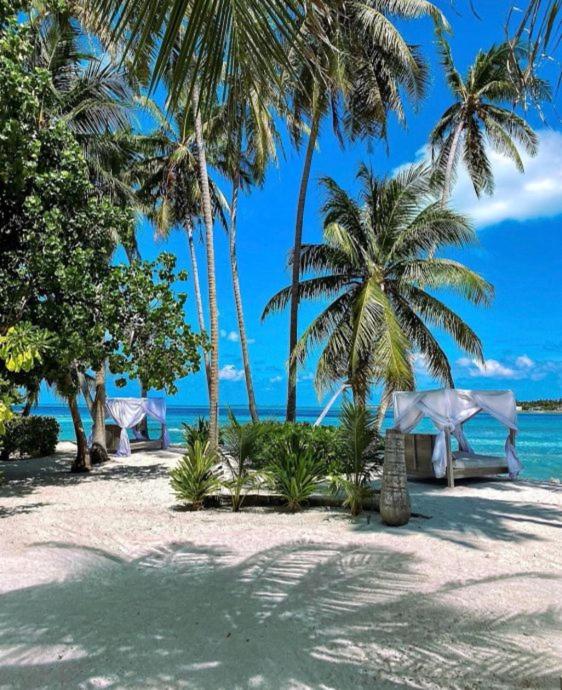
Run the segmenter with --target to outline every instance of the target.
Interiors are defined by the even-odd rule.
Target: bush
[[[176,468],[170,470],[170,479],[172,487],[177,497],[182,501],[190,504],[193,510],[201,510],[204,506],[205,498],[222,487],[220,477],[215,468],[218,461],[218,455],[208,442],[204,444],[198,439],[188,449]]]
[[[21,456],[36,457],[51,455],[56,449],[60,427],[56,419],[52,417],[42,416],[34,416],[24,417],[17,415],[6,423],[6,432],[0,439],[0,456],[2,460],[8,460],[17,453]]]
[[[301,439],[294,436],[291,440],[285,443],[282,449],[279,449],[276,459],[270,463],[266,469],[266,475],[272,490],[281,495],[287,502],[287,507],[293,512],[299,510],[308,499],[324,476],[324,462],[319,459],[311,446],[306,446]]]
[[[272,421],[263,421],[255,424],[259,429],[259,437],[256,444],[255,455],[253,459],[253,468],[261,469],[276,461],[285,451],[288,444],[294,444],[298,442],[301,446],[309,450],[314,457],[322,466],[324,475],[340,471],[340,456],[338,431],[336,427],[319,426],[315,427],[309,424]]]

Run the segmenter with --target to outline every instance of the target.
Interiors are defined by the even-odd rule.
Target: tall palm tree
[[[342,379],[350,384],[356,403],[365,405],[371,383],[381,383],[384,387],[383,402],[395,389],[411,389],[414,385],[413,354],[417,351],[424,356],[430,374],[451,387],[453,382],[449,360],[429,327],[443,329],[465,351],[482,360],[482,349],[478,337],[461,318],[428,290],[446,289],[455,292],[475,304],[489,304],[493,293],[492,285],[462,264],[446,258],[428,258],[427,254],[432,248],[461,247],[475,240],[475,234],[465,218],[431,197],[431,174],[428,166],[410,166],[390,179],[377,180],[363,164],[357,176],[361,186],[360,201],[354,200],[329,177],[321,181],[328,194],[324,207],[324,244],[303,245],[300,270],[317,274],[299,283],[299,297],[307,299],[329,299],[329,304],[304,332],[292,356],[302,362],[313,347],[323,343],[316,374],[316,387],[320,391]],[[264,316],[285,307],[290,300],[291,288],[287,287],[272,297],[264,310]]]
[[[422,1],[386,3],[375,0],[358,3],[353,0],[346,0],[333,5],[327,4],[323,10],[307,14],[301,28],[300,35],[308,51],[297,50],[291,51],[292,69],[288,73],[288,85],[292,94],[291,128],[296,144],[300,143],[304,122],[308,122],[309,135],[304,158],[297,203],[294,238],[291,292],[289,346],[289,368],[286,418],[292,422],[296,416],[297,365],[292,355],[298,339],[298,304],[300,269],[299,257],[302,241],[304,213],[312,160],[324,116],[330,112],[336,136],[343,143],[341,120],[349,137],[385,137],[388,113],[393,111],[402,122],[404,118],[401,88],[415,101],[421,97],[425,85],[426,70],[414,47],[407,44],[390,18],[390,14],[402,18],[412,18],[429,13],[437,23],[444,24],[444,18],[431,3]]]
[[[156,130],[149,135],[150,149],[133,171],[133,176],[139,179],[138,199],[155,227],[158,237],[167,237],[174,227],[182,228],[186,232],[193,278],[197,315],[200,331],[207,333],[194,237],[197,224],[202,216],[202,207],[199,166],[195,140],[193,112],[189,101],[178,102],[168,117],[151,98],[138,99],[139,104],[156,123]],[[213,215],[227,228],[226,212],[228,205],[218,185],[211,178],[209,182],[212,201]],[[206,124],[206,129],[212,129],[211,140],[219,135],[220,118],[211,118]],[[206,351],[204,357],[208,391],[211,383],[210,359]],[[219,165],[213,150],[212,164]]]
[[[480,51],[464,79],[455,67],[449,45],[441,34],[439,41],[441,56],[447,82],[455,101],[444,113],[430,135],[430,141],[438,179],[442,185],[442,199],[445,203],[449,198],[459,158],[463,159],[477,196],[483,192],[491,194],[494,188],[493,174],[486,149],[488,144],[496,151],[511,158],[519,171],[523,173],[524,167],[517,145],[521,145],[528,154],[536,155],[538,138],[528,123],[512,110],[521,97],[520,85],[514,77],[511,66],[514,48],[513,44],[507,43],[492,46],[487,52]],[[544,83],[534,78],[534,90],[548,92]]]
[[[231,182],[230,222],[229,227],[229,251],[233,290],[242,358],[243,363],[250,415],[253,421],[259,421],[252,378],[238,267],[237,251],[238,203],[240,192],[244,187],[263,184],[268,163],[276,160],[278,133],[276,129],[271,105],[274,95],[270,85],[261,83],[258,91],[255,86],[256,82],[244,73],[236,76],[236,83],[229,92],[229,98],[224,108],[225,121],[232,123],[231,127],[225,126],[227,134],[224,147],[225,171]]]

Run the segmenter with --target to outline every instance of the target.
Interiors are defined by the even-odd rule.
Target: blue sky
[[[541,148],[538,157],[528,162],[526,175],[519,175],[511,164],[494,157],[497,194],[478,203],[465,176],[461,174],[453,198],[455,206],[472,216],[478,229],[479,245],[454,255],[493,282],[497,293],[493,306],[485,310],[473,308],[447,295],[442,295],[472,326],[482,338],[487,366],[471,362],[446,338],[441,339],[453,364],[457,387],[512,388],[520,399],[562,396],[562,304],[560,241],[562,205],[562,131],[546,128],[533,113],[528,117],[541,132]],[[288,313],[260,322],[260,315],[267,298],[290,280],[285,260],[292,241],[297,193],[303,156],[287,146],[284,157],[270,170],[264,187],[241,199],[239,215],[239,264],[257,403],[265,406],[285,403],[288,326]],[[427,96],[416,113],[409,110],[407,128],[391,125],[388,152],[384,144],[357,144],[341,149],[330,130],[329,121],[323,124],[319,147],[314,156],[304,227],[304,241],[318,241],[321,236],[319,177],[328,175],[353,192],[358,162],[365,161],[380,175],[418,158],[433,125],[451,101],[437,61],[430,21],[421,20],[400,26],[410,41],[420,44],[432,68]],[[231,285],[226,235],[216,228],[217,275],[220,316],[221,405],[246,402]],[[457,66],[464,72],[478,50],[503,39],[503,22],[510,2],[477,1],[482,21],[472,15],[465,0],[438,2],[453,26],[452,47]],[[177,254],[179,266],[189,269],[186,238],[181,231],[174,232],[167,242],[155,242],[149,224],[140,222],[138,234],[142,257],[153,258],[163,249]],[[206,389],[202,373],[182,380],[174,403],[205,404]],[[298,405],[311,406],[319,404],[311,382],[315,362],[312,358],[299,374]],[[300,328],[305,327],[320,308],[318,304],[305,304],[300,311]],[[179,286],[190,294],[186,316],[196,329],[192,282]],[[418,388],[435,387],[418,361]],[[205,253],[201,244],[198,248],[200,269],[204,275]],[[126,391],[133,396],[139,390],[132,384]],[[41,400],[48,402],[52,395],[45,391]]]

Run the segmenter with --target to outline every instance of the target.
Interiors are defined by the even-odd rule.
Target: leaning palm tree
[[[410,166],[389,179],[377,179],[362,164],[357,176],[361,186],[360,202],[353,199],[330,178],[321,180],[328,196],[324,206],[324,243],[302,246],[301,271],[317,274],[299,283],[300,299],[329,299],[329,304],[304,332],[292,356],[301,363],[315,345],[323,344],[316,373],[315,385],[320,392],[342,379],[350,385],[356,402],[365,406],[370,386],[375,382],[384,385],[383,407],[394,389],[412,389],[415,383],[412,356],[417,351],[424,356],[430,374],[447,385],[453,386],[450,364],[431,327],[442,329],[467,353],[482,359],[481,343],[476,335],[463,320],[432,293],[440,288],[455,292],[475,304],[488,304],[493,294],[493,287],[477,274],[459,262],[444,258],[429,258],[427,254],[434,248],[461,247],[474,241],[475,235],[467,219],[435,200],[431,192],[431,171],[426,165]],[[265,308],[264,316],[285,307],[290,300],[291,288],[287,287],[272,297]]]
[[[448,43],[441,34],[439,41],[441,56],[447,82],[455,100],[442,116],[430,135],[430,142],[435,163],[436,178],[442,185],[442,199],[445,203],[449,198],[459,159],[463,160],[478,197],[483,192],[491,194],[494,188],[493,174],[487,152],[487,144],[500,153],[512,159],[519,171],[523,173],[524,167],[517,143],[531,156],[537,153],[538,138],[527,122],[513,111],[514,106],[521,98],[521,83],[515,79],[512,67],[513,56],[518,54],[518,48],[509,42],[493,46],[486,52],[480,51],[464,79],[456,69]],[[549,91],[544,83],[534,77],[530,87],[536,95],[541,91],[547,96]]]
[[[374,0],[358,3],[353,0],[344,0],[306,15],[300,30],[301,43],[289,54],[291,64],[286,85],[291,94],[290,127],[295,143],[300,144],[304,129],[309,131],[297,204],[293,249],[292,284],[289,343],[289,368],[286,417],[290,422],[296,418],[296,366],[292,355],[298,339],[298,303],[300,271],[299,255],[301,249],[305,206],[313,154],[319,136],[322,119],[330,112],[336,135],[342,144],[344,133],[353,139],[359,137],[385,137],[388,113],[394,112],[400,121],[404,120],[402,89],[415,101],[421,97],[425,84],[426,70],[414,47],[407,44],[389,17],[412,18],[427,14],[431,15],[436,23],[443,25],[445,20],[437,9],[425,0],[387,3]],[[300,49],[302,44],[307,45],[306,53]]]

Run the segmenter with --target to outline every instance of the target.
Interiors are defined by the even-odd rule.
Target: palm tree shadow
[[[552,636],[561,624],[556,611],[546,610],[511,617],[477,616],[454,605],[454,593],[464,586],[456,584],[422,596],[415,561],[410,555],[377,548],[297,541],[261,552],[238,563],[229,551],[178,542],[125,559],[100,549],[89,549],[69,544],[36,544],[38,563],[45,552],[73,568],[69,579],[5,593],[0,602],[0,672],[3,690],[63,687],[234,689],[238,688],[473,688],[475,679],[485,688],[548,687],[562,667],[540,644],[540,635]],[[470,582],[469,586],[496,587],[505,584],[493,579]],[[535,636],[532,646],[525,635],[531,630]]]

